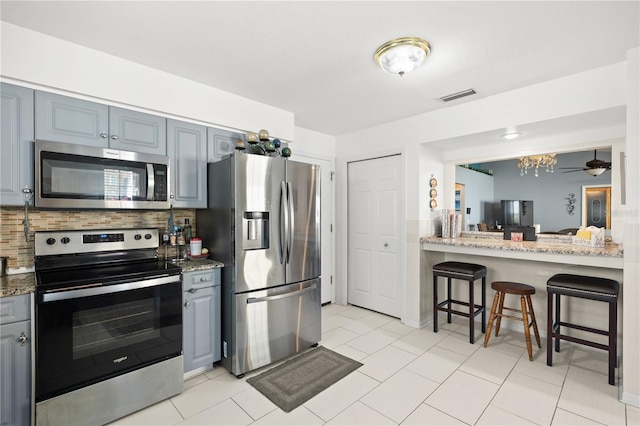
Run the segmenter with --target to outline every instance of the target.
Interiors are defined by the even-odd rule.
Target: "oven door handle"
[[[57,291],[55,290],[42,294],[42,302],[44,303],[56,301],[73,299],[98,295],[101,295],[139,289],[157,286],[172,283],[179,281],[179,276],[173,275],[167,275],[146,280],[110,285],[101,285],[96,287]]]

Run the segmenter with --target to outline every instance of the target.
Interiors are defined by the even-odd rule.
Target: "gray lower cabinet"
[[[30,299],[29,294],[0,298],[0,357],[2,361],[0,365],[0,425],[29,425],[31,414],[31,348]]]
[[[235,151],[236,142],[241,141],[246,144],[246,135],[243,133],[215,128],[209,127],[207,130],[207,163],[220,161],[223,157],[232,153]]]
[[[183,306],[183,343],[184,369],[185,373],[202,367],[211,367],[213,363],[221,359],[221,302],[220,269],[213,269],[204,271],[192,272],[183,274],[184,301]]]
[[[24,205],[24,198],[22,190],[26,187],[34,190],[33,177],[33,146],[34,132],[33,125],[34,115],[33,111],[34,99],[33,90],[22,87],[4,83],[0,83],[1,95],[1,101],[0,150],[2,154],[0,158],[0,204],[6,206],[13,206]],[[32,198],[29,204],[33,204]]]
[[[171,160],[170,173],[171,191],[174,207],[185,208],[207,208],[207,177],[206,158],[207,154],[206,137],[207,128],[199,125],[168,119],[167,124],[167,145],[168,155]]]
[[[117,149],[161,155],[166,155],[166,118],[116,107],[112,107],[94,102],[41,91],[35,91],[35,138],[54,141]]]

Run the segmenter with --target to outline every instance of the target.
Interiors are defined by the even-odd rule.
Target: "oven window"
[[[73,313],[73,329],[72,333],[73,345],[73,360],[78,359],[133,345],[153,339],[157,339],[161,337],[157,322],[157,314],[160,301],[158,296],[154,298],[131,302],[127,302],[113,306],[101,307],[78,311]]]

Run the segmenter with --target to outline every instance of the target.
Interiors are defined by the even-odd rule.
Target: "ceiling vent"
[[[448,102],[468,96],[476,94],[476,91],[473,89],[468,89],[463,91],[462,91],[448,95],[447,95],[440,98],[438,99],[443,102]]]

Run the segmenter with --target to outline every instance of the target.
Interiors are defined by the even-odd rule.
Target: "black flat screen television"
[[[512,225],[525,226],[533,226],[534,223],[533,218],[533,200],[501,200],[502,224],[504,226]]]

